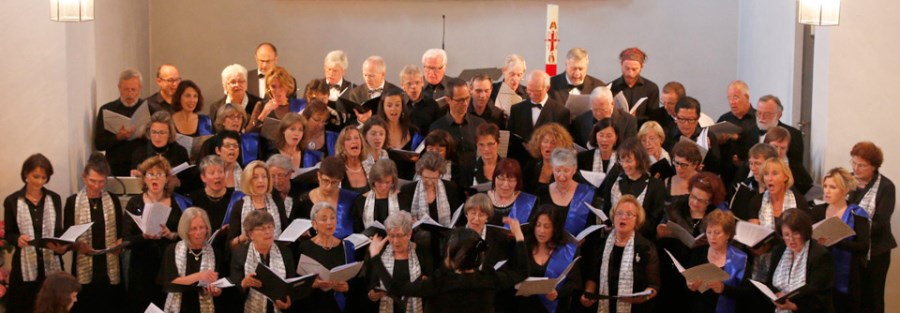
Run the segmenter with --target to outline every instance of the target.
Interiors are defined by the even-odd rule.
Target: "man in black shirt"
[[[410,120],[420,133],[426,134],[432,123],[442,116],[439,108],[437,102],[422,95],[423,81],[422,74],[418,67],[414,65],[408,65],[401,70],[400,77],[401,85],[408,99],[408,111],[410,115]]]
[[[174,94],[181,80],[181,78],[178,70],[174,65],[168,64],[162,64],[158,69],[156,75],[156,82],[159,87],[159,91],[148,98],[147,101],[150,106],[150,110],[151,114],[161,110],[168,111],[170,114],[175,112],[172,103]]]
[[[582,48],[573,48],[567,52],[566,71],[551,78],[550,83],[550,97],[562,105],[565,105],[570,94],[581,95],[585,95],[590,94],[595,88],[607,85],[604,82],[587,74],[589,61],[589,56],[586,50]]]
[[[132,69],[127,69],[120,74],[118,86],[120,98],[101,106],[94,124],[94,143],[96,150],[106,151],[106,156],[112,170],[112,176],[130,176],[130,171],[132,152],[143,146],[143,141],[139,139],[129,139],[136,129],[128,127],[123,127],[116,133],[106,130],[104,126],[104,111],[108,110],[130,118],[141,105],[140,94],[142,83],[141,73]]]
[[[432,99],[443,105],[441,99],[448,95],[449,89],[447,85],[447,80],[453,77],[446,76],[447,58],[447,53],[442,49],[434,48],[426,51],[423,55],[422,60],[424,71],[424,75],[425,85],[422,92],[424,97]]]
[[[662,89],[661,102],[662,106],[650,112],[650,120],[658,122],[665,132],[668,133],[676,128],[675,115],[675,106],[679,99],[683,98],[686,94],[685,87],[679,82],[673,81],[665,84]]]
[[[507,116],[502,109],[496,107],[490,97],[492,93],[492,86],[490,77],[485,74],[478,74],[471,79],[470,86],[472,93],[471,102],[467,112],[483,119],[487,122],[495,124],[501,129],[505,129]]]
[[[635,47],[623,50],[619,56],[621,68],[623,75],[612,82],[612,93],[615,95],[622,92],[629,105],[631,111],[635,106],[639,106],[635,111],[633,115],[638,119],[639,126],[648,119],[648,114],[659,107],[659,88],[655,83],[645,78],[640,75],[647,57],[643,51]]]
[[[741,127],[741,133],[730,136],[720,136],[719,140],[721,145],[723,160],[723,181],[732,181],[735,173],[743,164],[748,159],[747,154],[750,148],[755,144],[759,142],[756,135],[759,131],[756,124],[756,116],[757,112],[752,107],[749,100],[749,87],[745,82],[737,80],[730,83],[727,89],[727,95],[730,111],[720,116],[717,122],[730,122]]]
[[[459,79],[448,79],[447,85],[450,91],[447,98],[449,110],[447,114],[433,123],[428,132],[439,129],[447,131],[457,143],[456,150],[457,159],[461,166],[466,167],[471,166],[475,161],[475,154],[476,148],[475,141],[477,128],[486,121],[467,112],[471,96],[469,89],[465,82]]]

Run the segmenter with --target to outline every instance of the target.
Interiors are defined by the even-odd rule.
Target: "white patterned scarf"
[[[799,254],[795,254],[790,248],[786,248],[775,270],[773,277],[773,286],[785,293],[790,292],[805,285],[806,281],[806,268],[810,242],[807,240],[802,250]],[[787,313],[792,311],[786,310],[780,310],[776,309],[775,313]]]
[[[858,204],[861,207],[868,213],[869,217],[874,218],[876,206],[877,192],[880,186],[882,176],[879,174],[874,183],[871,187],[865,194]]]
[[[419,261],[413,245],[410,242],[409,246],[408,263],[409,278],[412,283],[421,276],[421,269]],[[395,259],[392,245],[387,245],[381,257],[384,265],[388,273],[393,276]],[[417,297],[408,297],[405,312],[410,313],[423,313],[423,308],[422,299]],[[379,313],[393,313],[394,299],[388,296],[381,298],[379,306]],[[382,282],[380,282],[382,289],[386,289]]]
[[[117,218],[112,197],[105,191],[101,193],[102,212],[104,219],[104,244],[103,248],[109,248],[115,246],[117,239],[116,226]],[[90,203],[85,189],[82,189],[77,195],[75,201],[75,224],[83,224],[92,222],[90,209]],[[80,284],[89,284],[92,282],[93,270],[93,262],[94,256],[91,256],[76,252],[76,256],[78,264],[76,271],[77,277]],[[113,253],[105,253],[107,273],[111,285],[118,285],[120,282],[120,273],[119,256]],[[78,241],[89,246],[92,246],[93,239],[91,230],[89,230],[78,238]]]
[[[61,271],[62,269],[60,261],[52,250],[40,248],[29,245],[21,249],[20,258],[20,264],[24,282],[32,282],[36,280],[38,273],[37,254],[39,248],[43,255],[43,264],[45,271],[45,276],[53,272]],[[17,203],[17,224],[20,230],[21,235],[25,235],[32,239],[36,239],[33,226],[32,219],[28,206],[24,197],[19,197]],[[42,238],[54,237],[56,214],[54,203],[49,195],[45,195],[41,230]]]
[[[241,181],[242,169],[238,162],[235,162],[233,173],[234,187],[235,191],[241,191]]]
[[[632,230],[632,234],[624,249],[621,261],[619,268],[618,295],[627,295],[633,293],[633,264],[636,256],[634,249],[634,242],[636,234]],[[599,294],[604,295],[609,295],[609,280],[608,275],[609,267],[609,263],[616,240],[616,233],[614,230],[607,238],[604,248],[601,264],[599,286]],[[621,313],[627,313],[631,312],[631,304],[620,300],[616,305],[616,312]],[[599,300],[598,307],[598,313],[609,313],[609,299]]]
[[[374,165],[376,161],[383,159],[387,159],[389,158],[388,154],[385,149],[381,149],[379,155],[380,156],[376,159],[370,154],[367,158],[367,159],[362,162],[362,164],[367,174],[368,173],[369,173],[371,169]]]
[[[600,149],[596,149],[594,154],[592,168],[592,172],[605,173],[609,173],[605,168],[604,170]],[[610,168],[615,164],[617,159],[615,150],[613,151],[608,162]]]
[[[175,258],[176,268],[179,276],[183,276],[187,275],[186,270],[187,254],[188,247],[184,240],[177,242],[175,249]],[[214,270],[215,264],[215,256],[212,248],[209,244],[204,243],[202,249],[202,254],[200,267],[199,271]],[[165,304],[165,312],[170,313],[177,313],[181,311],[182,297],[182,292],[169,292]],[[200,310],[201,313],[212,313],[215,311],[212,296],[206,289],[202,289],[197,293],[199,294]]]
[[[277,207],[271,194],[265,194],[266,211],[274,218],[274,235],[276,238],[280,235],[282,230],[281,226],[280,215]],[[251,196],[247,195],[243,197],[243,203],[241,211],[241,224],[248,214],[255,210]],[[246,230],[241,226],[241,234],[245,234]]]
[[[293,207],[294,200],[293,197],[289,196],[290,195],[285,194],[284,204],[285,208],[285,214],[290,218]]]
[[[436,183],[436,198],[438,215],[437,220],[440,224],[449,227],[451,222],[451,213],[446,191],[444,184],[442,180],[438,180]],[[429,204],[427,200],[427,192],[426,192],[423,180],[418,181],[411,204],[412,216],[415,220],[419,220],[424,216],[429,215]]]
[[[365,228],[371,227],[375,221],[375,191],[373,190],[368,193],[365,201],[363,211],[363,222]],[[391,192],[388,198],[388,214],[389,216],[399,212],[399,205],[397,193]]]
[[[266,312],[267,297],[255,289],[251,288],[244,305],[244,312]],[[282,278],[286,278],[286,271],[284,261],[278,247],[273,243],[269,250],[269,267],[276,275]],[[261,257],[254,244],[251,242],[248,249],[247,257],[244,264],[244,274],[245,276],[256,272],[257,265],[259,264]],[[277,307],[273,309],[277,313],[281,312]]]
[[[610,192],[611,202],[611,207],[614,208],[622,196],[622,193],[619,186],[619,182],[623,179],[629,179],[624,176],[620,176],[617,180],[613,185]],[[647,190],[649,186],[649,179],[647,179],[646,183],[643,190],[641,192],[636,198],[639,202],[643,205]]]
[[[776,226],[774,214],[774,210],[769,191],[766,191],[763,195],[762,201],[759,212],[760,225],[764,226],[770,229],[777,231],[775,228]],[[797,203],[793,193],[789,190],[786,190],[782,204],[782,213],[789,209],[797,208]]]

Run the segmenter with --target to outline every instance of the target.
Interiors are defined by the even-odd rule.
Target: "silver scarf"
[[[274,223],[274,235],[276,238],[280,235],[282,230],[281,226],[280,215],[277,207],[270,193],[265,195],[266,211],[273,217]],[[248,214],[254,210],[256,210],[253,206],[252,198],[248,195],[243,197],[243,203],[241,213],[241,224]],[[246,230],[241,226],[241,234],[245,234]]]
[[[104,248],[109,248],[114,246],[117,240],[116,227],[117,218],[112,197],[105,191],[101,193],[101,198],[104,221]],[[85,189],[82,189],[77,195],[75,199],[75,224],[83,224],[92,222],[90,210],[90,203]],[[93,270],[93,261],[94,257],[77,252],[75,253],[78,262],[78,266],[76,270],[77,277],[80,284],[89,284],[92,282]],[[120,282],[120,271],[119,256],[113,253],[106,253],[105,255],[107,266],[107,273],[111,285],[118,285]],[[89,230],[78,238],[78,241],[89,246],[92,246],[93,239],[91,230]]]
[[[594,154],[592,168],[592,172],[605,173],[609,174],[607,170],[603,168],[603,164],[600,149],[596,149]],[[615,151],[613,151],[608,162],[610,169],[616,162],[617,157]]]
[[[409,249],[408,270],[411,283],[421,276],[421,269],[418,258],[412,244],[410,242]],[[393,276],[395,259],[392,245],[388,245],[382,254],[382,261],[388,273]],[[422,299],[417,297],[407,297],[406,313],[423,313],[423,306]],[[390,297],[386,296],[381,298],[379,306],[379,313],[393,313],[393,308],[394,300]],[[380,287],[384,288],[385,287],[382,282]]]
[[[449,227],[451,227],[451,213],[445,187],[442,180],[438,180],[436,183],[436,196],[438,216],[437,221],[442,225]],[[429,204],[427,200],[427,193],[425,189],[423,180],[418,181],[411,204],[412,216],[415,220],[419,220],[424,216],[429,215]]]
[[[806,268],[810,243],[807,241],[804,245],[803,250],[798,254],[794,254],[790,248],[786,248],[775,270],[773,277],[773,286],[785,293],[790,292],[805,285],[806,281]],[[780,310],[776,309],[776,313],[788,313],[788,310]]]
[[[635,234],[632,230],[632,234],[624,249],[619,269],[618,295],[627,295],[633,293],[633,265],[634,261],[637,256],[634,251],[634,246]],[[604,295],[609,295],[609,290],[608,286],[609,282],[608,274],[609,268],[609,263],[616,240],[616,233],[614,230],[607,238],[603,252],[600,272],[599,289],[599,294]],[[617,301],[616,312],[621,313],[627,313],[631,312],[631,304],[623,301]],[[605,300],[599,300],[598,307],[598,313],[609,313],[609,299]]]
[[[183,276],[187,275],[186,271],[187,253],[188,247],[184,240],[177,242],[175,249],[175,260],[177,271],[179,276]],[[214,270],[215,262],[215,256],[212,247],[205,242],[202,248],[202,253],[200,271],[210,270]],[[182,297],[182,293],[178,292],[169,292],[165,304],[165,311],[176,313],[181,311]],[[203,289],[199,291],[200,313],[212,313],[215,311],[212,296],[207,290]]]
[[[244,312],[266,312],[267,299],[266,296],[251,287],[244,305]],[[269,266],[275,274],[282,278],[286,278],[286,271],[284,261],[278,247],[273,243],[269,250]],[[244,274],[245,276],[255,272],[261,258],[254,244],[250,242],[247,257],[244,264]],[[273,309],[277,313],[281,312],[277,307]],[[296,302],[296,299],[291,300]]]
[[[36,280],[38,274],[37,253],[39,249],[43,256],[43,264],[45,271],[45,276],[54,272],[62,271],[61,263],[59,259],[52,250],[48,249],[38,248],[29,245],[21,249],[20,255],[20,265],[24,282],[32,282]],[[32,218],[24,196],[17,199],[17,208],[16,221],[20,231],[21,235],[25,235],[32,239],[36,238],[34,232]],[[54,237],[56,214],[54,203],[49,195],[45,195],[44,200],[43,216],[41,228],[42,238]]]
[[[374,224],[375,220],[374,213],[375,215],[375,190],[369,191],[364,204],[363,213],[363,219],[364,227],[366,228],[370,227]],[[389,216],[399,212],[399,208],[398,199],[397,193],[392,192],[388,197],[388,214]]]
[[[616,207],[616,205],[621,198],[622,197],[622,193],[619,186],[619,182],[623,179],[628,179],[621,175],[613,185],[611,189],[611,207]],[[649,187],[649,179],[644,188],[640,194],[635,198],[643,205],[647,190]]]

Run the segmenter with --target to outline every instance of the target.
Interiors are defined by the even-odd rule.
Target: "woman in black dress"
[[[320,202],[312,207],[310,214],[313,228],[316,232],[315,236],[300,243],[299,248],[300,259],[307,257],[320,264],[328,270],[354,261],[352,252],[346,251],[344,242],[334,236],[337,223],[335,206],[327,202]],[[297,301],[298,307],[302,308],[303,312],[326,312],[339,313],[344,311],[348,304],[347,292],[349,291],[348,281],[328,281],[317,278],[312,285],[313,290],[309,297]],[[302,266],[303,262],[301,262],[301,273],[306,273]]]
[[[833,291],[834,281],[833,260],[827,249],[814,240],[810,240],[812,233],[812,222],[805,210],[791,209],[784,212],[779,230],[785,243],[772,251],[771,273],[769,275],[769,286],[778,297],[802,287],[806,289],[795,296],[789,298],[782,304],[774,303],[778,313],[782,310],[803,313],[809,312],[824,313],[834,312],[832,302],[829,298]]]
[[[15,244],[7,294],[9,312],[32,312],[35,304],[35,297],[42,283],[49,273],[63,271],[61,255],[69,248],[51,243],[47,248],[38,248],[28,243],[32,240],[47,237],[55,237],[62,233],[62,209],[60,196],[44,187],[54,172],[49,160],[41,154],[34,154],[25,160],[20,176],[25,186],[7,197],[4,201],[5,234],[9,242]]]
[[[649,160],[646,151],[636,139],[629,139],[620,144],[617,153],[618,161],[622,168],[622,173],[617,177],[607,177],[601,187],[603,197],[606,201],[605,208],[611,208],[616,207],[619,200],[625,195],[632,195],[637,199],[646,215],[646,221],[638,230],[644,238],[656,238],[656,227],[664,214],[665,200],[665,187],[661,181],[648,174]]]
[[[574,176],[577,171],[577,162],[574,150],[566,148],[557,148],[552,151],[552,155],[547,162],[552,165],[552,172],[554,180],[551,184],[538,188],[536,195],[542,205],[550,205],[558,209],[553,212],[562,222],[565,230],[574,235],[578,234],[588,226],[598,223],[596,215],[591,211],[591,207],[599,208],[602,203],[596,190],[592,185],[575,181]]]
[[[178,226],[178,235],[182,240],[172,244],[168,248],[163,259],[161,274],[165,289],[168,293],[165,305],[166,312],[215,312],[213,297],[218,297],[223,290],[211,284],[220,278],[219,277],[215,252],[212,247],[207,241],[212,233],[208,216],[203,209],[196,207],[190,207],[182,214]],[[196,284],[201,282],[210,284],[204,288],[199,288]]]
[[[397,170],[393,162],[389,159],[382,159],[375,162],[369,173],[369,182],[371,190],[357,197],[354,202],[353,207],[353,233],[361,233],[370,228],[377,222],[383,224],[388,217],[400,211],[398,195],[399,189],[398,185]]]
[[[529,231],[526,237],[526,249],[530,256],[519,262],[524,262],[528,268],[528,276],[533,277],[542,277],[555,278],[559,277],[578,255],[577,243],[570,239],[563,226],[564,222],[562,214],[556,213],[560,208],[544,204],[533,215],[530,221]],[[572,295],[582,284],[580,272],[581,266],[575,266],[562,283],[549,293],[544,295],[534,295],[523,298],[517,298],[517,312],[571,312],[570,304]]]
[[[416,164],[416,176],[422,177],[415,183],[411,183],[402,187],[399,195],[400,207],[409,208],[414,219],[421,220],[424,216],[428,216],[446,227],[451,227],[451,219],[461,203],[462,198],[456,184],[442,178],[446,171],[445,160],[435,152],[426,152]]]
[[[273,188],[268,169],[265,163],[257,160],[252,162],[244,169],[241,180],[243,196],[231,205],[227,214],[229,221],[229,229],[228,240],[232,249],[251,240],[243,227],[239,226],[243,224],[243,220],[250,212],[260,210],[268,212],[273,218],[275,227],[275,236],[280,236],[281,232],[288,226],[289,221],[284,206],[284,202],[279,198],[274,197],[272,193]]]
[[[553,182],[554,175],[550,159],[553,151],[558,148],[567,149],[573,149],[573,139],[566,129],[555,123],[549,123],[536,128],[527,144],[527,150],[533,159],[524,166],[523,171],[525,182],[524,191],[532,193],[536,193],[539,187],[546,186]],[[577,160],[576,162],[576,171],[577,169]]]
[[[145,233],[135,222],[133,218],[125,217],[123,227],[124,240],[132,243],[128,246],[131,252],[128,268],[127,312],[143,312],[151,302],[158,306],[163,306],[165,295],[161,286],[158,282],[158,276],[164,253],[169,244],[177,241],[177,226],[182,213],[182,208],[174,196],[169,178],[171,167],[164,157],[155,156],[146,160],[138,167],[144,192],[141,196],[131,197],[125,208],[127,213],[139,218],[149,207],[160,205],[171,208],[166,221],[159,233]]]
[[[269,299],[256,289],[263,287],[263,282],[255,278],[257,265],[261,263],[269,267],[275,274],[283,279],[291,278],[296,276],[296,264],[289,250],[274,244],[275,232],[274,218],[264,210],[254,210],[247,215],[243,222],[244,231],[250,238],[249,242],[243,243],[233,251],[231,266],[231,274],[229,280],[240,287],[243,312],[271,312],[275,313],[287,310],[291,307],[292,303],[300,299],[291,299],[289,295],[282,299]]]
[[[887,273],[890,263],[890,251],[898,246],[892,234],[891,218],[896,201],[896,189],[892,181],[883,175],[879,171],[884,159],[882,150],[872,142],[864,141],[855,144],[850,153],[852,159],[853,171],[859,183],[859,189],[850,193],[848,202],[857,204],[867,211],[872,221],[871,230],[871,250],[867,267],[863,270],[862,277],[863,311],[870,312],[884,312],[884,298]]]
[[[862,271],[865,269],[870,245],[870,222],[868,214],[862,207],[854,204],[848,204],[846,200],[848,192],[857,187],[857,182],[850,172],[843,168],[835,168],[828,171],[825,175],[822,183],[825,203],[812,207],[810,214],[811,219],[815,223],[831,218],[837,218],[854,230],[855,235],[832,244],[829,249],[835,265],[835,284],[832,298],[836,312],[862,312]],[[813,238],[823,245],[827,245],[827,238]]]
[[[430,261],[431,257],[426,250],[421,249],[411,242],[413,221],[411,215],[405,211],[401,211],[388,217],[384,222],[387,233],[386,240],[389,244],[378,254],[372,257],[369,267],[374,269],[378,263],[386,269],[381,275],[387,274],[388,278],[375,274],[371,275],[367,296],[370,301],[378,302],[378,312],[385,313],[422,313],[424,305],[423,298],[414,296],[406,297],[399,297],[395,295],[388,295],[383,281],[392,280],[415,282],[422,276],[431,276],[434,266]],[[378,236],[375,241],[384,244],[385,240]]]
[[[596,304],[600,312],[652,312],[654,303],[648,301],[656,296],[660,290],[659,260],[655,247],[652,242],[643,237],[637,229],[645,222],[646,216],[640,202],[633,195],[625,195],[617,202],[617,206],[611,210],[612,222],[614,229],[598,248],[602,253],[596,258],[585,260],[591,263],[593,271],[586,275],[584,293],[579,302],[585,307],[591,307]],[[588,294],[597,294],[601,296],[617,296],[617,298],[602,300],[591,299]]]
[[[147,141],[145,148],[140,148],[133,151],[132,156],[132,169],[137,169],[138,166],[147,159],[153,156],[160,156],[165,157],[169,164],[179,165],[189,160],[187,150],[175,141],[176,137],[175,126],[171,116],[167,111],[160,111],[153,114],[150,121],[146,126],[144,135]],[[136,172],[132,171],[133,175]]]
[[[343,161],[346,171],[344,177],[341,182],[341,188],[345,189],[358,193],[364,193],[369,190],[369,186],[367,177],[369,169],[364,166],[364,162],[368,156],[368,149],[363,139],[362,134],[358,128],[354,126],[346,126],[340,133],[337,139],[335,156]]]
[[[606,176],[615,177],[622,171],[617,161],[616,152],[618,145],[619,131],[610,118],[605,118],[594,124],[592,131],[593,135],[589,140],[590,145],[594,147],[590,150],[579,152],[577,156],[579,170],[589,171],[593,172],[606,174]]]

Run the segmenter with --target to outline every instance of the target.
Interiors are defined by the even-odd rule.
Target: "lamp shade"
[[[75,22],[90,21],[94,20],[94,0],[50,0],[50,18],[52,21],[65,22]]]
[[[825,26],[830,26],[839,25],[840,19],[840,0],[799,0],[798,17],[799,23],[808,25]]]

